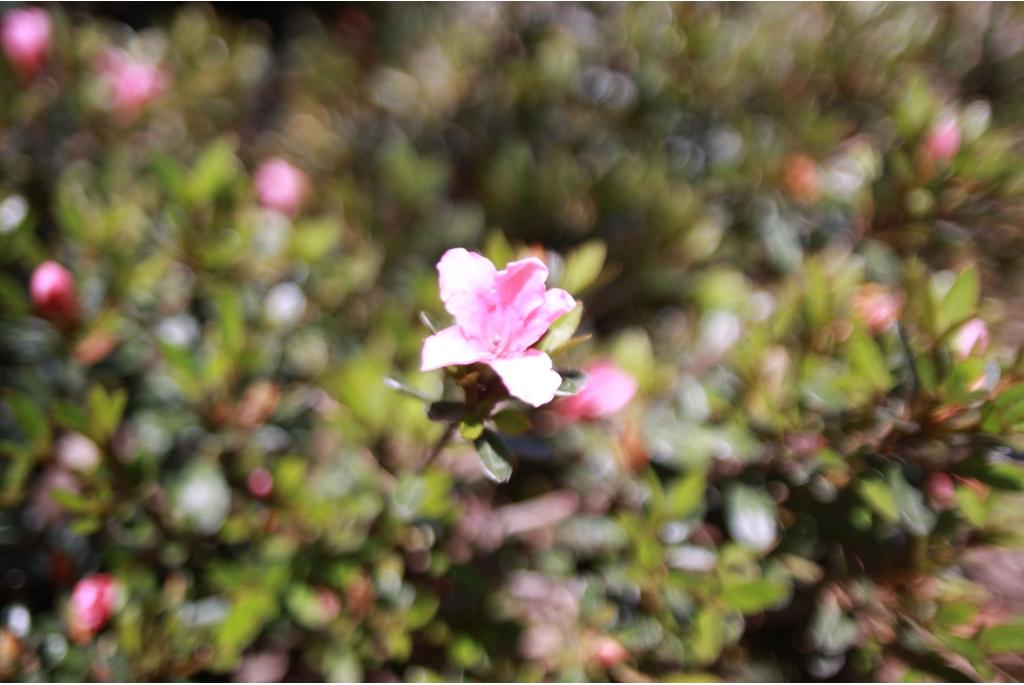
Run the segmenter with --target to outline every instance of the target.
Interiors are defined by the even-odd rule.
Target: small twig
[[[912,383],[910,400],[912,402],[917,397],[920,390],[921,384],[913,354],[908,341],[905,329],[900,321],[896,321],[896,326],[897,334],[899,339],[910,370]]]
[[[458,423],[453,422],[447,424],[445,430],[427,454],[416,466],[417,469],[423,468],[436,458],[447,445],[453,436]]]

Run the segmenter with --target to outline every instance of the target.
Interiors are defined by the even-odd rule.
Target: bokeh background
[[[1023,315],[1020,268],[1024,234],[1024,12],[1003,4],[529,4],[252,6],[93,4],[43,7],[50,26],[48,51],[0,63],[0,678],[24,680],[1013,680],[1024,674],[1024,558],[1013,550],[1022,541]],[[442,374],[418,372],[426,316],[446,324],[433,266],[447,247],[478,249],[498,263],[534,254],[583,302],[585,343],[566,353],[569,366],[606,358],[635,378],[639,390],[622,411],[590,421],[568,421],[543,408],[506,436],[514,471],[506,484],[488,481],[469,442],[457,438],[433,460],[424,459],[445,429],[386,377],[439,399]],[[45,260],[62,264],[75,287],[72,299],[33,300],[31,275]],[[302,176],[273,175],[269,191],[305,186],[298,202],[273,205],[257,176],[262,163],[280,157]],[[4,4],[0,20],[25,6]]]

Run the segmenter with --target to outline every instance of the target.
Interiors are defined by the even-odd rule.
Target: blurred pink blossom
[[[591,649],[593,660],[601,667],[606,669],[611,668],[621,663],[629,658],[629,653],[622,644],[613,638],[608,636],[600,636],[595,639],[592,644]]]
[[[262,499],[267,497],[273,492],[273,478],[269,471],[262,467],[257,467],[248,474],[247,481],[247,486],[250,493],[254,496]]]
[[[946,116],[935,123],[927,135],[924,142],[924,149],[933,159],[947,161],[956,156],[961,144],[961,133],[956,119],[952,116]]]
[[[111,574],[98,574],[81,579],[72,591],[69,608],[71,625],[74,631],[90,636],[107,624],[114,612],[117,598],[117,581]]]
[[[637,386],[635,379],[609,361],[597,361],[584,368],[587,373],[586,384],[578,394],[561,400],[554,405],[554,410],[560,415],[571,420],[592,420],[608,416],[618,411],[626,405],[636,392]]]
[[[952,342],[954,351],[961,360],[969,358],[974,353],[984,353],[988,348],[990,341],[990,334],[987,326],[984,321],[978,318],[974,318],[962,325],[955,335]]]
[[[881,285],[875,284],[868,284],[861,287],[854,296],[854,308],[856,313],[864,322],[873,333],[878,333],[888,328],[895,323],[901,312],[903,304],[902,297]]]
[[[51,18],[45,10],[39,8],[13,9],[5,15],[0,30],[0,42],[7,57],[21,75],[27,78],[37,73],[45,64],[50,50],[51,38]]]
[[[137,59],[122,50],[110,50],[103,57],[100,68],[102,77],[109,91],[111,99],[111,107],[116,114],[126,120],[134,119],[147,104],[159,96],[169,86],[169,76],[157,66]]]
[[[305,198],[308,188],[308,179],[302,171],[283,159],[279,158],[273,158],[262,163],[255,173],[254,180],[260,203],[266,207],[290,215],[297,212]]]
[[[31,301],[38,316],[59,322],[68,322],[76,319],[78,306],[76,290],[73,277],[67,269],[53,261],[45,261],[36,268],[31,277],[29,288]]]
[[[457,247],[446,252],[437,265],[441,298],[457,323],[427,338],[423,345],[421,369],[426,371],[452,365],[462,365],[480,362],[487,364],[496,372],[510,394],[533,406],[539,406],[552,400],[561,381],[546,353],[531,348],[547,331],[553,322],[576,306],[573,298],[563,289],[545,289],[548,268],[536,257],[513,262],[499,272],[486,257]]]

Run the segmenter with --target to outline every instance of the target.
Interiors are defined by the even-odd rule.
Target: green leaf
[[[584,243],[568,255],[560,284],[566,290],[574,294],[583,291],[595,281],[603,268],[607,254],[607,248],[603,241],[596,239]]]
[[[126,390],[120,389],[108,394],[101,384],[94,384],[89,391],[87,401],[91,423],[89,434],[95,441],[101,443],[107,440],[114,432],[120,424],[128,398]]]
[[[887,480],[899,511],[902,522],[911,533],[920,536],[924,536],[931,532],[936,522],[935,514],[926,507],[921,492],[911,486],[905,479],[899,468],[894,465],[889,468],[887,475]]]
[[[427,408],[427,415],[430,420],[446,423],[451,423],[462,420],[465,416],[468,410],[465,404],[455,401],[441,400],[431,403]]]
[[[587,378],[587,374],[581,370],[575,369],[559,369],[558,372],[562,378],[562,382],[555,394],[562,397],[575,395],[581,391],[586,384]]]
[[[701,470],[692,470],[687,474],[675,480],[666,492],[666,506],[665,515],[670,518],[677,519],[683,519],[695,512],[703,502],[706,489],[706,473]]]
[[[247,587],[239,591],[228,615],[220,626],[216,638],[217,648],[227,659],[237,655],[257,637],[265,624],[277,614],[278,608],[274,595],[268,591],[257,587]]]
[[[285,604],[290,614],[294,616],[297,622],[304,627],[312,629],[318,629],[323,627],[331,620],[331,616],[325,609],[316,592],[311,588],[302,584],[295,584],[290,587],[285,597]]]
[[[958,275],[954,283],[943,299],[941,306],[944,327],[949,327],[962,323],[973,316],[977,310],[980,293],[980,281],[977,267],[971,266]]]
[[[468,417],[461,421],[459,430],[462,437],[467,440],[473,441],[480,437],[484,430],[483,420],[478,417]]]
[[[6,398],[9,406],[19,427],[25,435],[28,441],[36,447],[40,447],[48,443],[50,438],[50,428],[45,413],[28,395],[14,390],[8,390]]]
[[[92,502],[82,495],[62,488],[55,488],[50,491],[50,496],[52,500],[68,511],[79,513],[84,513],[92,510]]]
[[[885,521],[889,523],[896,523],[900,517],[899,510],[893,493],[887,484],[878,479],[870,478],[865,478],[858,483],[857,487],[858,493],[871,509]]]
[[[514,258],[515,253],[511,245],[503,232],[499,230],[492,230],[487,237],[483,247],[483,254],[494,264],[497,269],[503,269]]]
[[[212,143],[202,154],[185,180],[184,192],[186,200],[193,205],[202,205],[210,202],[235,178],[239,167],[234,144],[226,139],[221,139]]]
[[[489,430],[484,430],[481,436],[474,443],[481,460],[484,471],[488,478],[497,483],[504,483],[510,479],[512,472],[512,467],[509,461],[509,456],[506,445],[497,434]]]
[[[716,661],[721,653],[724,643],[724,631],[723,618],[717,609],[710,606],[706,606],[699,611],[694,619],[689,645],[694,663],[698,665],[707,665]]]
[[[64,427],[82,433],[89,433],[89,420],[87,415],[79,406],[63,401],[57,401],[53,408],[53,412],[54,418]]]
[[[892,385],[892,379],[883,355],[875,340],[860,326],[854,328],[847,343],[846,354],[852,371],[858,376],[866,380],[875,391],[887,391]]]
[[[760,579],[739,584],[725,589],[721,596],[721,600],[726,607],[740,611],[745,614],[757,613],[777,604],[789,595],[791,589],[785,584],[776,580]]]
[[[973,526],[977,528],[983,527],[988,519],[989,509],[987,501],[983,499],[979,494],[972,489],[964,486],[958,486],[955,491],[955,497],[960,510],[966,520]]]
[[[224,288],[217,293],[216,297],[219,328],[225,352],[233,358],[242,352],[245,340],[245,312],[244,305],[238,291],[231,288]]]
[[[582,302],[578,302],[574,308],[555,321],[541,340],[537,345],[538,349],[551,355],[556,354],[567,345],[578,328],[581,321],[583,310]]]
[[[530,429],[532,425],[530,419],[520,410],[513,408],[506,408],[491,417],[498,430],[503,433],[509,435],[518,435],[524,433]]]
[[[1016,621],[1016,622],[984,629],[978,637],[978,643],[985,652],[991,654],[999,654],[1024,653],[1024,621]]]
[[[758,552],[766,551],[774,544],[777,534],[776,509],[775,504],[765,492],[743,484],[735,484],[726,491],[725,504],[726,525],[731,536],[737,541]]]

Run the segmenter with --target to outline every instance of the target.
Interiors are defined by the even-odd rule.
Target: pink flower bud
[[[316,591],[317,600],[325,618],[328,620],[332,620],[338,616],[341,610],[341,602],[339,596],[333,591],[327,588],[321,588]]]
[[[955,486],[953,481],[948,474],[940,471],[931,473],[927,481],[927,490],[930,497],[935,504],[941,507],[946,508],[951,507],[955,502]]]
[[[58,439],[54,446],[54,454],[61,465],[73,471],[77,471],[86,473],[94,471],[101,462],[101,452],[96,443],[81,433],[71,432]]]
[[[137,117],[143,108],[162,93],[167,88],[169,80],[167,74],[156,65],[140,61],[119,50],[112,50],[105,55],[100,66],[101,75],[110,93],[112,111],[125,120],[131,120]]]
[[[980,354],[986,351],[990,342],[990,334],[987,326],[984,321],[978,318],[974,318],[963,324],[953,338],[952,345],[957,357],[962,360],[969,358],[975,352]]]
[[[868,327],[872,333],[878,333],[888,328],[895,323],[901,312],[903,304],[902,298],[881,285],[875,284],[868,284],[861,287],[854,296],[854,308],[857,315]]]
[[[258,467],[249,473],[247,480],[247,486],[251,494],[258,498],[266,498],[273,492],[273,478],[269,471],[262,467]]]
[[[7,57],[22,76],[28,78],[36,74],[45,64],[50,50],[51,34],[51,21],[48,13],[39,7],[9,11],[4,17],[0,31],[0,42]]]
[[[814,202],[821,195],[821,183],[817,165],[813,159],[807,155],[795,154],[787,157],[783,164],[783,179],[786,186],[792,196],[801,203],[808,204]]]
[[[606,669],[611,668],[621,663],[629,658],[629,653],[616,639],[606,636],[600,636],[593,641],[592,648],[592,658],[599,666]]]
[[[572,420],[593,420],[608,416],[620,410],[635,394],[637,387],[636,381],[629,375],[608,361],[597,361],[584,368],[587,373],[587,382],[578,394],[561,400],[554,405],[554,410],[563,417]]]
[[[69,613],[69,621],[73,631],[90,636],[105,626],[114,612],[117,599],[117,581],[111,574],[98,574],[81,579],[75,587],[70,598]]]
[[[44,261],[32,274],[30,282],[30,295],[33,306],[38,315],[53,321],[66,322],[73,321],[77,316],[78,307],[76,291],[73,277],[69,271],[55,261]]]
[[[276,210],[284,214],[290,215],[297,212],[305,198],[308,188],[308,181],[306,176],[302,171],[283,159],[279,158],[273,158],[262,163],[255,173],[254,180],[260,203],[267,208]]]
[[[924,143],[924,150],[932,158],[936,160],[947,161],[956,156],[961,144],[961,133],[956,119],[950,115],[936,122],[926,136]]]

